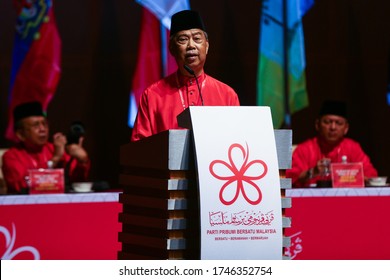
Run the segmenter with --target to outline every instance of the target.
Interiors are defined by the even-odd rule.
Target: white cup
[[[373,177],[368,179],[368,182],[370,186],[385,186],[387,182],[387,177],[383,176],[379,177]]]
[[[75,192],[91,192],[92,190],[93,183],[91,182],[76,182],[72,184],[72,187]]]

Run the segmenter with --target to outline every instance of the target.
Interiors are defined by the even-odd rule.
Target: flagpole
[[[283,127],[287,129],[291,129],[291,118],[289,102],[289,77],[288,64],[289,60],[288,53],[289,44],[288,39],[289,41],[288,16],[288,7],[287,0],[283,0],[282,9],[283,9],[282,13],[283,17],[283,58],[284,64],[283,62],[284,84],[284,122]]]
[[[167,40],[167,34],[165,26],[160,21],[160,25],[161,41],[161,77],[163,77],[167,76],[168,69],[167,68],[168,63]]]

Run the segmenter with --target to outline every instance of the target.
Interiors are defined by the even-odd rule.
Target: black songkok
[[[42,108],[42,105],[38,102],[30,102],[26,103],[23,103],[15,107],[13,112],[14,122],[15,123],[27,117],[34,116],[46,116]]]
[[[335,115],[347,118],[347,110],[346,103],[344,102],[339,101],[327,100],[328,101],[324,101],[321,108],[319,116],[328,115]]]
[[[200,29],[206,32],[205,27],[203,22],[198,12],[191,10],[183,10],[172,15],[171,20],[171,24],[170,35],[173,35],[178,32],[183,30],[196,29]]]

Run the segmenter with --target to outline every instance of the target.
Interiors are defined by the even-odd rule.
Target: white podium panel
[[[201,259],[282,259],[282,218],[279,170],[273,126],[269,107],[255,107],[195,106],[189,108],[177,118],[180,126],[192,129],[194,140],[198,178],[200,213]]]

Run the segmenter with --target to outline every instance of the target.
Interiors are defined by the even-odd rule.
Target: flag
[[[12,60],[10,88],[8,102],[8,124],[5,136],[7,139],[16,141],[13,129],[13,109],[18,105],[25,102],[34,101],[40,101],[45,111],[55,92],[60,77],[61,43],[54,16],[52,0],[37,0],[33,1],[25,0],[13,0],[18,13]]]
[[[139,102],[141,94],[148,86],[176,70],[176,64],[173,57],[169,54],[168,47],[168,39],[171,20],[171,16],[177,12],[190,9],[189,0],[136,0],[143,8],[142,10],[141,29],[138,48],[138,54],[135,72],[133,78],[130,96],[128,120],[128,126],[133,127],[137,112]]]
[[[280,128],[284,120],[289,124],[289,115],[286,115],[284,104],[285,104],[284,71],[284,43],[283,1],[287,1],[286,5],[287,9],[287,29],[288,35],[287,48],[288,93],[288,111],[293,113],[308,106],[308,99],[306,87],[305,66],[305,53],[302,21],[302,17],[311,7],[314,3],[314,0],[264,0],[263,2],[260,26],[259,61],[257,75],[257,104],[261,106],[270,106],[272,114],[273,122],[275,128]]]

